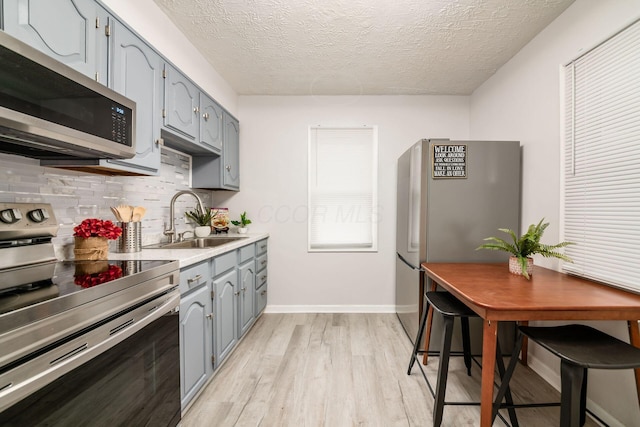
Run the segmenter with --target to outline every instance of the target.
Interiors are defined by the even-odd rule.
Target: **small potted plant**
[[[251,220],[247,218],[246,213],[246,211],[242,213],[240,217],[240,221],[231,220],[233,221],[231,221],[233,225],[238,226],[237,231],[239,234],[243,234],[247,232],[247,225],[251,224]]]
[[[194,232],[196,237],[200,238],[208,236],[211,232],[211,224],[213,215],[210,209],[204,212],[200,212],[200,209],[195,209],[197,210],[185,212],[186,217],[197,224]]]
[[[522,275],[528,279],[533,271],[533,260],[532,255],[539,254],[545,257],[552,257],[564,260],[564,261],[573,262],[569,257],[558,251],[558,249],[572,244],[572,242],[563,242],[553,245],[544,244],[540,242],[542,236],[549,223],[543,223],[544,217],[537,225],[532,224],[528,227],[527,232],[517,239],[515,232],[509,229],[500,229],[498,230],[511,235],[512,243],[498,237],[488,237],[483,240],[492,242],[481,245],[476,249],[502,250],[511,254],[509,261],[509,271],[512,273]]]

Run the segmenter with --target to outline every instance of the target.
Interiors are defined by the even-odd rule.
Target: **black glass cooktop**
[[[49,300],[62,297],[66,297],[86,291],[95,292],[98,287],[107,287],[115,281],[141,273],[175,261],[144,260],[122,261],[105,260],[103,261],[56,261],[0,271],[0,314],[6,313]]]

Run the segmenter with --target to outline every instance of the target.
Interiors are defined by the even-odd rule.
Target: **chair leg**
[[[584,368],[583,375],[583,379],[581,388],[580,409],[580,426],[584,426],[586,419],[586,404],[587,390],[588,372],[588,368]]]
[[[509,363],[505,372],[501,376],[501,384],[497,394],[493,405],[492,418],[492,423],[495,418],[507,391],[510,391],[509,387],[509,383],[518,361],[518,357],[523,345],[524,334],[518,333],[513,349]]]
[[[506,372],[500,344],[498,341],[496,348],[496,362],[498,369],[499,374],[501,379],[505,378],[505,374]],[[519,427],[515,410],[515,408],[511,407],[507,409],[511,423],[511,427]],[[508,381],[506,383],[505,402],[509,405],[513,405],[513,400]],[[500,404],[501,400],[496,403]]]
[[[426,327],[424,342],[423,365],[427,365],[428,361],[428,352],[430,344],[430,340],[431,336],[433,319],[434,312],[433,307],[427,304],[425,307],[425,311],[427,312]]]
[[[423,337],[426,323],[428,308],[429,307],[428,300],[424,297],[425,305],[420,323],[419,329],[416,337],[414,346],[409,365],[407,372],[407,375],[411,375],[412,368],[417,359],[418,352],[419,352]]]
[[[467,371],[468,376],[471,376],[471,361],[470,336],[469,317],[460,317],[462,334],[463,351],[464,361]]]
[[[562,359],[561,364],[561,408],[560,427],[580,427],[581,414],[580,412],[581,406],[581,392],[583,385],[584,373],[585,369],[581,367],[566,362]]]
[[[439,427],[442,421],[446,389],[452,337],[453,332],[454,318],[450,316],[443,316],[443,320],[444,326],[443,330],[442,345],[440,351],[440,358],[434,403],[433,420],[433,427]]]

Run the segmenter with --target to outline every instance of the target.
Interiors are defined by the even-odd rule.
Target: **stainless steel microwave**
[[[0,152],[47,160],[70,159],[113,159],[130,158],[135,155],[135,124],[136,112],[135,103],[129,99],[5,33],[0,30]]]

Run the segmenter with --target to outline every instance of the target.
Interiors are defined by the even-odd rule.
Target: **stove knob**
[[[7,224],[12,224],[17,222],[22,219],[22,215],[19,209],[11,208],[0,211],[0,221]]]
[[[29,211],[27,215],[33,222],[40,223],[46,221],[50,217],[46,209],[45,209],[40,208]]]

